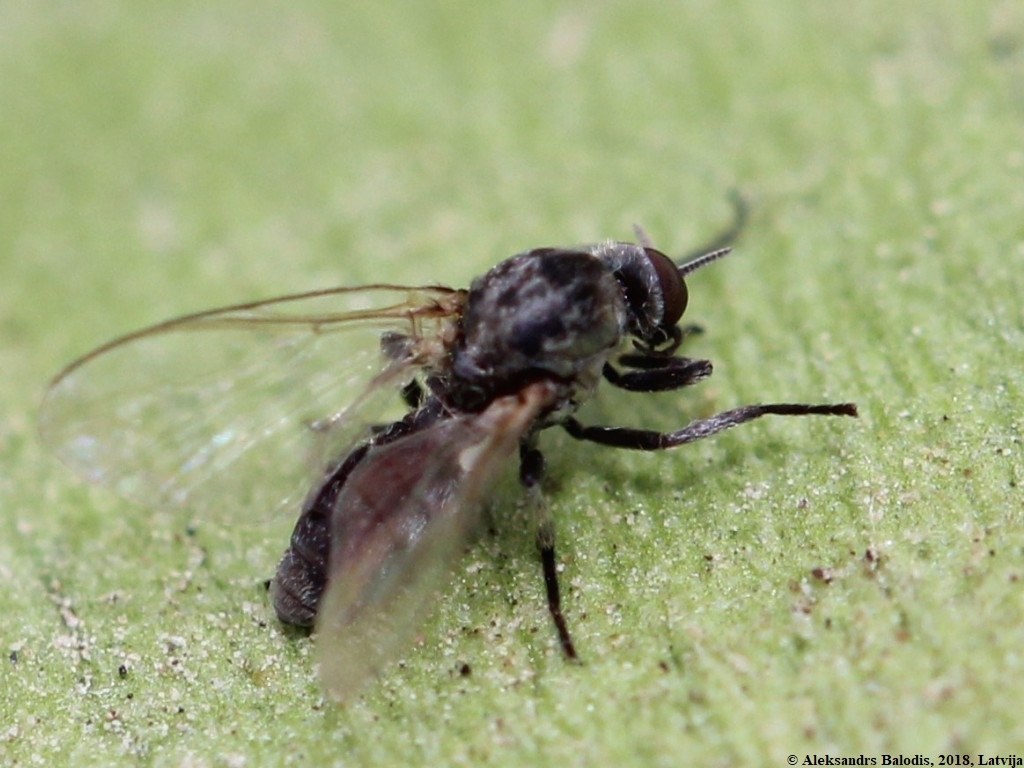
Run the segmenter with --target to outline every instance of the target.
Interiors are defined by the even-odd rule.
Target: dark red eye
[[[666,327],[676,325],[685,311],[688,301],[688,290],[676,264],[664,254],[652,248],[644,248],[645,252],[656,274],[663,302],[663,312],[659,325]]]

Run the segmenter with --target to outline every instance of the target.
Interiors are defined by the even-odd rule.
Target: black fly
[[[729,252],[723,247],[677,264],[640,237],[641,243],[608,242],[568,249],[538,248],[504,260],[463,291],[438,286],[415,288],[386,285],[316,291],[187,315],[116,339],[70,364],[51,384],[41,415],[41,433],[56,453],[83,476],[150,505],[179,505],[203,515],[234,508],[274,507],[294,499],[312,461],[316,479],[271,586],[273,605],[283,623],[317,627],[322,679],[332,697],[346,698],[402,648],[428,603],[427,598],[456,562],[501,467],[518,453],[519,478],[536,513],[537,537],[550,612],[565,656],[577,656],[560,604],[553,528],[539,493],[545,466],[537,435],[557,425],[576,439],[649,452],[683,445],[768,414],[856,416],[855,404],[762,404],[739,407],[667,432],[580,424],[573,414],[603,380],[632,393],[681,389],[711,375],[711,362],[679,355],[689,274]],[[380,419],[400,390],[405,413]]]

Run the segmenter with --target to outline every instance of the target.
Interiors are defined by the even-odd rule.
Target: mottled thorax
[[[574,377],[595,366],[600,367],[608,353],[618,345],[626,324],[626,311],[620,287],[607,267],[599,258],[581,251],[554,249],[538,249],[507,259],[472,284],[463,320],[461,339],[455,350],[453,370],[457,378],[468,381],[488,381],[499,385],[513,383],[533,373],[540,372],[566,378]]]

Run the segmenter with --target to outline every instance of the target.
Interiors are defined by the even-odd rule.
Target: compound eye
[[[658,325],[667,327],[676,325],[685,311],[688,301],[688,290],[676,264],[664,254],[652,248],[645,248],[644,250],[656,274],[663,303],[663,314]]]

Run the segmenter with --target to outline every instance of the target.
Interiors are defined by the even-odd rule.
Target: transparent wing
[[[317,617],[317,643],[321,677],[328,695],[339,702],[349,698],[405,645],[432,603],[431,594],[451,571],[477,522],[480,505],[500,470],[514,456],[519,442],[552,399],[549,385],[535,383],[516,395],[497,399],[482,413],[445,419],[417,433],[372,450],[350,476],[339,498],[333,526],[328,585]]]
[[[251,508],[272,509],[304,495],[310,478],[366,429],[367,419],[383,417],[388,407],[402,408],[395,388],[436,356],[464,294],[441,287],[407,288],[379,285],[355,289],[343,288],[304,293],[187,315],[123,336],[72,362],[50,385],[40,413],[40,431],[45,443],[81,476],[149,506],[185,506],[197,513],[223,517],[225,511]],[[381,336],[393,332],[392,355],[382,355]]]

